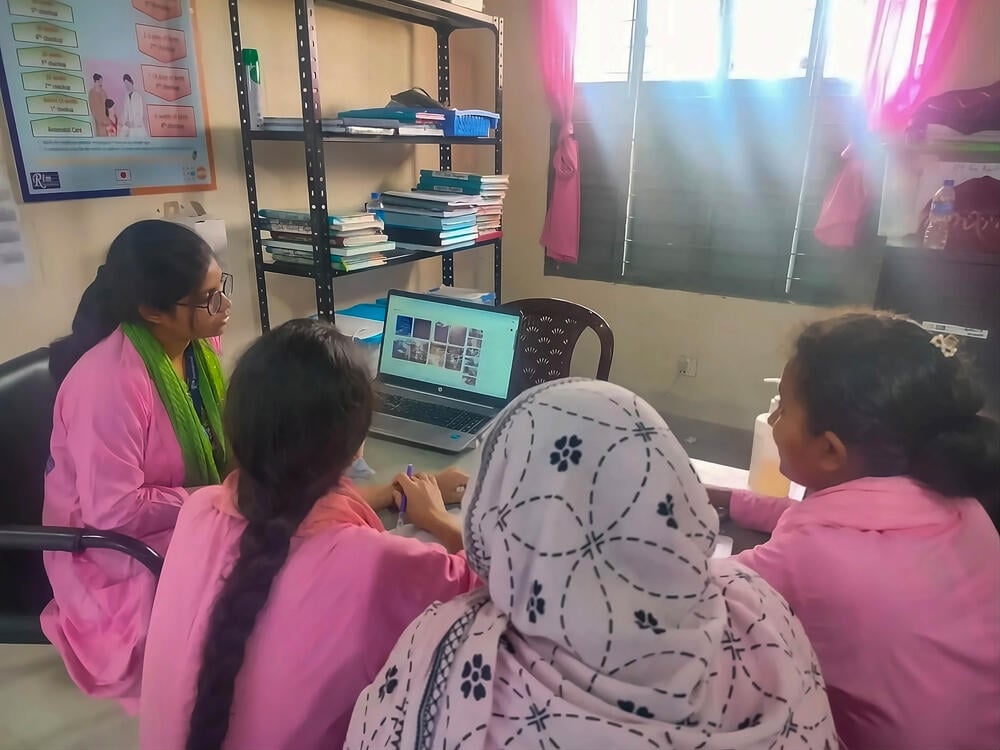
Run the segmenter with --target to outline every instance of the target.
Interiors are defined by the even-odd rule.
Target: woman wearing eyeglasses
[[[225,387],[216,347],[230,317],[232,278],[223,272],[209,245],[193,230],[172,222],[149,220],[130,225],[113,241],[105,263],[81,298],[69,336],[51,344],[50,370],[60,385],[55,404],[50,459],[45,480],[44,524],[112,530],[139,539],[162,554],[166,551],[179,510],[192,488],[219,483],[228,463],[220,416]],[[132,713],[137,709],[142,660],[155,583],[149,572],[138,562],[112,551],[89,551],[79,555],[46,553],[45,564],[55,597],[41,616],[43,631],[61,653],[71,678],[89,695],[118,698]]]

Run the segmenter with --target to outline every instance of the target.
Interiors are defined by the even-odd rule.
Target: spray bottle
[[[780,472],[780,459],[769,421],[770,416],[776,411],[780,403],[780,396],[776,395],[771,399],[769,411],[758,415],[755,421],[748,484],[751,491],[758,494],[776,497],[788,497],[791,481]],[[777,378],[767,378],[764,382],[776,385],[781,381]]]
[[[264,108],[260,56],[257,49],[245,48],[242,51],[242,61],[245,68],[247,92],[246,91],[250,118],[251,129],[259,129],[263,124],[263,112]]]

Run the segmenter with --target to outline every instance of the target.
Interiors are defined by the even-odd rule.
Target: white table
[[[435,473],[454,466],[470,474],[478,467],[480,452],[478,448],[459,454],[452,455],[370,436],[366,442],[364,450],[364,456],[367,462],[377,473],[371,482],[385,483],[390,481],[397,475],[405,472],[408,465],[413,464],[415,472]]]
[[[375,437],[369,437],[365,446],[364,455],[367,462],[377,472],[372,482],[388,482],[395,476],[406,471],[408,465],[413,464],[415,472],[435,473],[454,466],[472,475],[479,467],[480,447],[455,455],[446,454],[418,447],[401,444]],[[692,459],[692,464],[705,486],[732,489],[747,489],[748,470]]]
[[[473,476],[479,468],[480,446],[461,454],[451,455],[385,440],[372,436],[366,442],[364,455],[367,462],[376,473],[370,483],[388,483],[397,475],[405,472],[408,465],[412,463],[416,472],[436,472],[454,466]],[[708,486],[732,489],[747,489],[748,474],[746,470],[693,459],[692,464],[704,484]],[[737,553],[765,541],[768,535],[740,528],[730,522],[723,522],[722,533],[734,539],[733,552]],[[391,511],[384,511],[381,516],[388,529],[395,526],[398,515]],[[404,532],[409,535],[424,536],[411,529]]]

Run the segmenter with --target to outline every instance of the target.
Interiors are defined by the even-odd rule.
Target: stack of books
[[[477,226],[480,241],[492,239],[501,232],[503,203],[509,186],[509,175],[478,174],[474,173],[422,170],[417,190],[447,194],[479,197],[480,201],[477,205]]]
[[[424,112],[416,110],[391,107],[351,110],[340,112],[337,119],[332,123],[331,132],[343,132],[354,134],[444,137],[443,125],[445,114],[438,112]]]
[[[342,271],[350,271],[382,265],[393,259],[410,255],[412,251],[398,249],[395,244],[384,232],[383,222],[370,212],[329,215],[330,255],[332,267]],[[262,239],[263,248],[276,261],[304,264],[311,264],[313,260],[312,236],[309,213],[268,209],[260,209],[259,214],[261,228],[271,235]]]
[[[482,200],[479,196],[449,194],[414,190],[410,191],[388,191],[381,194],[381,208],[377,211],[384,224],[387,235],[401,249],[425,252],[444,252],[472,246],[478,242],[477,207]]]

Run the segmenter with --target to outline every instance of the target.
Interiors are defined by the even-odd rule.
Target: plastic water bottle
[[[371,192],[369,201],[365,205],[366,211],[375,215],[379,220],[384,219],[384,206],[379,192]]]
[[[954,180],[945,180],[942,187],[936,192],[931,201],[927,226],[923,241],[924,248],[944,250],[947,244],[951,219],[954,215],[956,195],[954,188]]]

